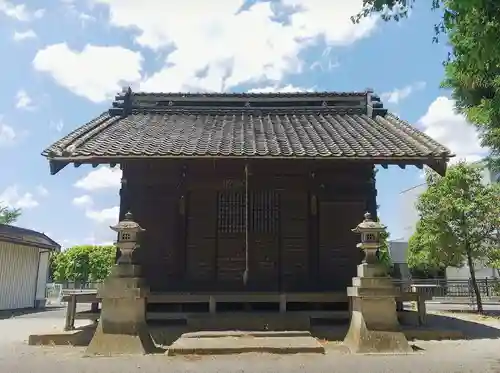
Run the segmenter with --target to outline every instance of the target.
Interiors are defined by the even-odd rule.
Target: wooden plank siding
[[[242,283],[245,269],[245,163],[241,161],[167,161],[161,162],[137,162],[123,166],[127,192],[121,193],[122,205],[130,206],[135,218],[146,230],[141,240],[141,247],[136,252],[136,258],[143,266],[145,276],[153,291],[330,291],[344,290],[349,283],[362,256],[356,246],[359,239],[351,230],[361,221],[366,210],[374,212],[376,190],[373,181],[373,166],[368,164],[338,165],[315,167],[312,163],[289,162],[249,162],[249,233],[248,237],[249,271],[248,284]]]

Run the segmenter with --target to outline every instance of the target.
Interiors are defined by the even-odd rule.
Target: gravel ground
[[[63,324],[62,311],[54,310],[49,312],[26,315],[0,320],[0,373],[6,373],[75,372],[95,372],[99,371],[108,373],[157,372],[198,372],[202,373],[229,372],[319,372],[355,372],[364,370],[371,373],[412,372],[418,373],[435,372],[457,373],[468,372],[500,372],[500,339],[479,339],[464,341],[414,342],[422,350],[413,354],[404,356],[366,356],[345,354],[334,344],[328,346],[326,355],[294,355],[284,356],[260,354],[251,354],[210,357],[168,357],[164,355],[111,358],[82,358],[83,348],[69,347],[38,347],[28,346],[26,342],[28,334],[53,330],[60,330]],[[499,321],[486,321],[489,326],[500,327]]]

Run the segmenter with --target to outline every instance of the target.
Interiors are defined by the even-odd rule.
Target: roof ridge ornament
[[[367,88],[366,91],[367,99],[366,103],[367,107],[367,115],[372,118],[374,118],[378,116],[384,116],[387,114],[388,110],[384,108],[383,104],[379,95],[375,94],[373,89],[371,88]]]
[[[112,104],[112,108],[108,110],[110,116],[119,116],[123,118],[127,117],[128,115],[132,113],[132,99],[133,93],[131,87],[124,88],[123,88],[121,93],[115,96],[115,100]]]

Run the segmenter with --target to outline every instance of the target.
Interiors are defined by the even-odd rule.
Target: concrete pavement
[[[500,371],[500,339],[484,334],[477,335],[474,340],[429,342],[417,341],[413,344],[420,350],[416,353],[405,356],[371,356],[349,355],[335,343],[327,343],[325,355],[314,355],[302,354],[283,356],[264,354],[246,354],[230,356],[205,356],[171,357],[164,355],[110,358],[82,358],[84,348],[74,347],[38,347],[28,346],[26,342],[29,334],[61,329],[64,323],[64,310],[56,309],[43,313],[29,314],[0,320],[0,372],[31,373],[47,371],[68,371],[86,373],[101,371],[108,373],[163,372],[217,373],[234,372],[309,372],[334,372],[338,373],[360,371],[364,369],[372,373],[432,373],[451,372],[455,373],[478,372],[487,373]],[[500,323],[496,320],[483,321],[490,328],[500,329]],[[478,329],[483,325],[476,324]]]

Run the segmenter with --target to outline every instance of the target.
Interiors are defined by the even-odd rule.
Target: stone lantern
[[[113,266],[111,272],[98,291],[98,296],[101,300],[101,311],[98,325],[91,341],[86,351],[86,355],[101,355],[142,354],[154,352],[156,348],[146,322],[146,314],[147,300],[150,290],[142,276],[140,263],[134,262],[132,255],[137,246],[137,234],[145,231],[133,218],[132,214],[128,212],[123,220],[110,228],[119,234],[116,244],[120,251],[121,255],[116,265]]]
[[[117,264],[133,264],[133,258],[132,256],[133,252],[137,247],[138,234],[145,231],[138,223],[133,220],[132,212],[127,212],[124,219],[114,226],[109,226],[112,230],[118,233],[118,239],[116,244],[121,254]]]
[[[396,298],[399,293],[392,283],[392,279],[388,276],[385,267],[378,261],[377,253],[380,248],[380,234],[385,232],[385,226],[373,220],[370,214],[366,213],[362,222],[351,231],[361,234],[361,242],[356,246],[364,251],[365,257],[361,264],[357,266],[357,276],[352,278],[352,286],[347,288],[347,293],[350,299],[351,318],[349,329],[344,340],[344,344],[352,353],[408,353],[412,351],[405,336],[402,332],[398,320],[396,308]]]
[[[364,213],[364,219],[356,228],[352,229],[353,232],[361,234],[361,242],[357,244],[357,247],[363,250],[365,255],[364,258],[363,263],[370,264],[376,264],[378,261],[378,253],[381,245],[380,242],[380,234],[386,231],[386,227],[378,222],[374,221],[373,220],[370,213]]]

